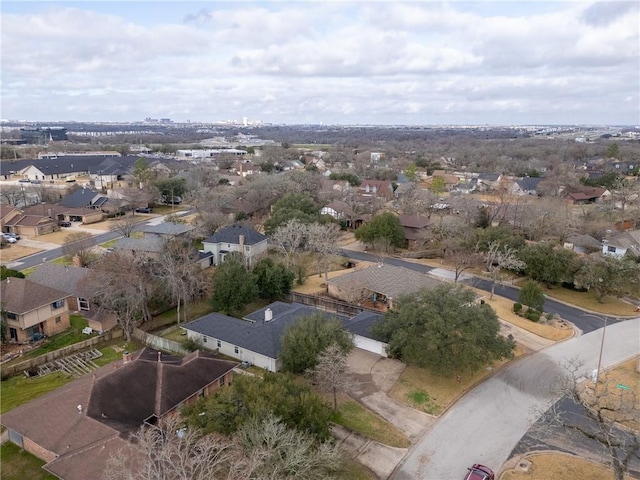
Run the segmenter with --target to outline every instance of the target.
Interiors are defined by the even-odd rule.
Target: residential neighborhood
[[[639,392],[640,262],[640,198],[636,145],[624,146],[630,167],[620,176],[617,158],[607,158],[608,138],[593,146],[593,158],[559,165],[543,154],[522,165],[517,159],[523,145],[512,143],[513,162],[498,173],[479,162],[461,165],[454,155],[383,147],[375,142],[359,153],[334,145],[248,146],[229,137],[227,148],[194,147],[192,142],[147,148],[136,155],[104,150],[63,151],[73,144],[53,143],[32,157],[0,162],[1,291],[3,338],[3,399],[11,381],[27,392],[35,382],[53,382],[46,390],[2,409],[3,440],[36,457],[45,471],[61,479],[104,478],[125,464],[133,470],[150,459],[142,434],[178,422],[203,438],[235,446],[253,425],[244,416],[274,414],[280,428],[311,434],[305,441],[338,447],[347,460],[326,467],[325,478],[448,478],[452,471],[461,478],[472,464],[489,465],[496,478],[507,478],[529,461],[529,444],[544,444],[553,455],[560,451],[613,466],[621,452],[632,452],[623,468],[629,476],[640,474],[640,458],[633,455],[634,442],[618,432],[632,430],[638,405],[628,402],[625,391]],[[595,440],[586,456],[581,440],[567,434],[561,446],[532,425],[548,417],[549,404],[591,391],[591,412],[609,385],[620,398],[612,436]],[[463,466],[434,444],[464,445],[464,436],[452,437],[449,431],[486,430],[496,414],[511,420],[485,433],[486,446],[463,447]],[[582,359],[584,375],[570,392],[547,391],[544,386],[569,373],[563,360],[570,352]],[[254,392],[282,396],[268,406],[254,406]],[[235,451],[234,462],[257,461],[247,449]],[[306,389],[285,395],[292,377]],[[356,407],[370,430],[353,425]],[[606,451],[606,441],[623,442],[614,453]],[[420,457],[432,451],[429,467],[423,471]],[[560,415],[552,428],[572,429]],[[117,462],[124,449],[133,452],[126,462]],[[540,372],[535,389],[524,384]],[[587,416],[585,422],[611,422]],[[360,477],[345,472],[357,468]]]

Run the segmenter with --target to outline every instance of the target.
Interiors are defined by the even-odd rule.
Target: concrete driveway
[[[421,438],[437,418],[397,403],[387,395],[406,366],[400,361],[379,356],[379,355],[355,348],[348,358],[349,377],[351,381],[347,392],[368,408],[392,424],[408,437],[412,443]],[[368,467],[380,478],[387,478],[393,471],[396,466],[407,453],[408,449],[391,447],[362,437],[337,427],[334,431],[343,441],[343,445],[352,451],[360,462]]]

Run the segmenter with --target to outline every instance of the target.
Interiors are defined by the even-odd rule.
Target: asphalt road
[[[551,346],[535,354],[520,359],[501,370],[469,392],[451,407],[411,449],[391,477],[396,480],[432,479],[437,480],[455,480],[464,478],[467,467],[475,463],[481,463],[498,470],[508,458],[520,440],[541,415],[557,400],[550,388],[554,378],[561,374],[569,362],[576,361],[583,365],[585,373],[593,370],[597,364],[602,332],[594,331]],[[640,352],[640,317],[613,324],[607,327],[602,359],[602,367],[607,368],[633,357]]]

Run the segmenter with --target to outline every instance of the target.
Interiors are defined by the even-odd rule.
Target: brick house
[[[26,279],[10,277],[1,282],[2,314],[4,323],[7,327],[7,335],[11,342],[26,343],[42,335],[50,336],[61,332],[70,326],[69,294],[60,290],[36,283]]]

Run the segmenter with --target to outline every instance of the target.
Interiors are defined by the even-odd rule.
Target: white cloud
[[[640,123],[639,7],[633,2],[594,4],[575,2],[536,6],[485,2],[481,4],[416,2],[203,3],[200,10],[188,10],[193,4],[154,2],[109,2],[93,8],[91,3],[72,3],[68,6],[44,3],[20,3],[20,9],[11,9],[11,1],[1,14],[2,118],[101,120],[138,120],[150,115],[183,120],[214,120],[249,115],[262,121],[297,123],[314,119],[332,123],[428,123],[442,121],[461,123],[490,123],[493,118],[509,123],[560,123]]]

